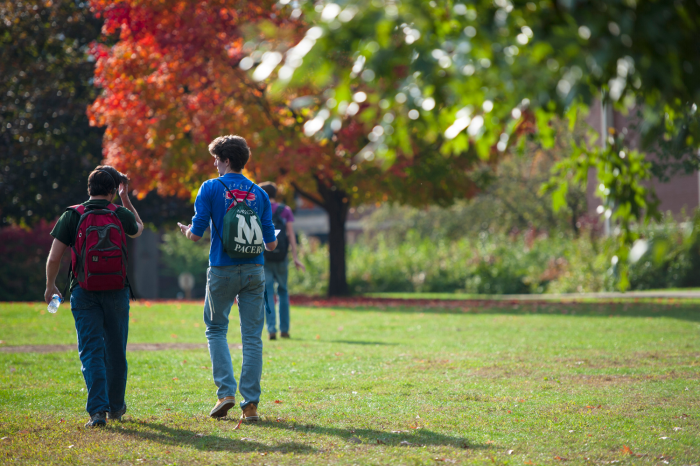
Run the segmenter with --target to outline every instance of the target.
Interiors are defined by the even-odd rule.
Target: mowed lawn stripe
[[[0,438],[0,463],[257,464],[436,464],[441,462],[531,464],[589,463],[696,464],[700,455],[700,364],[700,308],[694,305],[630,304],[557,304],[473,309],[367,308],[292,308],[292,340],[264,341],[263,393],[260,409],[264,422],[235,429],[236,418],[216,422],[206,416],[216,397],[206,348],[130,353],[125,423],[112,423],[101,431],[83,430],[85,393],[77,352],[51,353],[0,353]],[[200,303],[136,303],[131,310],[130,343],[206,343]],[[75,332],[68,305],[50,316],[41,303],[0,304],[0,338],[4,345],[75,343]],[[241,343],[235,311],[231,318],[229,343]],[[237,374],[240,367],[241,353],[238,349],[231,353]]]

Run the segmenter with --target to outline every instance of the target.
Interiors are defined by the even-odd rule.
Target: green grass
[[[683,304],[606,304],[522,305],[444,310],[403,308],[361,309],[292,308],[292,341],[265,342],[261,423],[234,430],[235,420],[214,421],[206,416],[216,399],[206,350],[129,352],[128,412],[123,423],[111,423],[105,430],[84,430],[86,397],[77,353],[0,353],[0,438],[0,464],[106,463],[133,464],[440,464],[442,459],[464,464],[665,464],[699,464],[700,453],[700,306]],[[130,342],[205,342],[200,304],[133,304]],[[44,304],[0,304],[0,339],[7,345],[74,343],[75,337],[70,309],[63,306],[55,316],[43,312]],[[230,342],[241,341],[235,317],[231,324]],[[240,351],[233,351],[234,368],[240,368]]]

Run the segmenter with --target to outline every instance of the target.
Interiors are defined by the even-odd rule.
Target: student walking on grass
[[[276,282],[279,307],[280,337],[285,338],[290,338],[290,312],[289,297],[287,285],[288,281],[288,250],[290,245],[294,264],[300,271],[305,271],[305,267],[299,260],[297,254],[297,244],[293,226],[294,220],[294,215],[289,207],[276,201],[277,193],[277,187],[275,183],[265,182],[259,185],[268,195],[271,203],[272,219],[276,229],[280,229],[277,248],[273,251],[266,251],[264,268],[266,280],[267,324],[270,340],[276,340],[276,317],[274,296]]]
[[[261,392],[260,384],[262,369],[262,334],[264,323],[264,298],[265,280],[263,250],[274,250],[277,245],[271,214],[270,202],[266,193],[241,173],[250,157],[249,147],[243,137],[230,135],[216,138],[208,147],[220,177],[203,182],[195,201],[195,213],[189,226],[177,223],[184,236],[197,242],[210,227],[211,239],[204,311],[204,320],[218,401],[209,415],[216,418],[224,417],[235,404],[236,383],[227,338],[230,310],[237,297],[242,343],[242,366],[238,389],[242,397],[240,404],[243,421],[258,421],[257,407]]]
[[[120,420],[126,411],[125,392],[127,377],[126,351],[129,319],[129,286],[126,274],[127,265],[126,234],[135,239],[143,233],[143,223],[128,197],[128,178],[110,166],[98,166],[88,177],[89,201],[67,208],[50,233],[54,238],[46,266],[47,283],[44,297],[48,304],[55,293],[63,298],[55,283],[63,254],[70,247],[72,256],[70,278],[70,303],[77,333],[79,355],[87,391],[86,409],[90,418],[85,427],[97,427],[106,425],[106,418]],[[123,207],[111,203],[118,191]]]

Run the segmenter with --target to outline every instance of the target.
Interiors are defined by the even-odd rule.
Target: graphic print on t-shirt
[[[239,202],[243,201],[248,191],[247,189],[233,189],[224,192],[225,201],[228,205],[226,211],[230,210],[238,201]],[[252,202],[256,201],[256,196],[253,190],[247,196],[248,205],[252,207]],[[236,203],[232,202],[231,202],[234,196],[236,200]]]

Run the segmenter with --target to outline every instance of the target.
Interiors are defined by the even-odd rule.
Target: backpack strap
[[[248,199],[248,197],[251,192],[253,188],[254,186],[255,188],[255,183],[252,183],[251,181],[251,186],[247,192],[245,197],[244,197],[243,201],[247,201]]]
[[[238,204],[237,203],[235,196],[231,190],[226,186],[220,178],[216,179],[223,185],[225,190],[231,195],[234,205]],[[210,213],[210,219],[213,226],[222,244],[222,249],[223,247],[223,241],[222,237],[217,229],[212,215]]]
[[[217,179],[224,187],[227,192],[230,193],[235,204],[237,201],[231,190],[226,186],[220,178],[217,178]]]
[[[70,206],[65,209],[65,211],[73,211],[77,213],[81,217],[85,213],[86,207],[81,204]],[[71,280],[73,270],[72,269],[72,260],[71,260],[67,276],[66,283],[63,290],[62,295],[65,299]],[[75,243],[75,238],[72,243],[67,246],[73,250]]]
[[[282,217],[282,212],[283,214],[285,207],[286,209],[286,205],[280,203],[273,214],[273,223],[275,218],[277,218],[281,220],[286,224],[286,219],[285,221]]]

